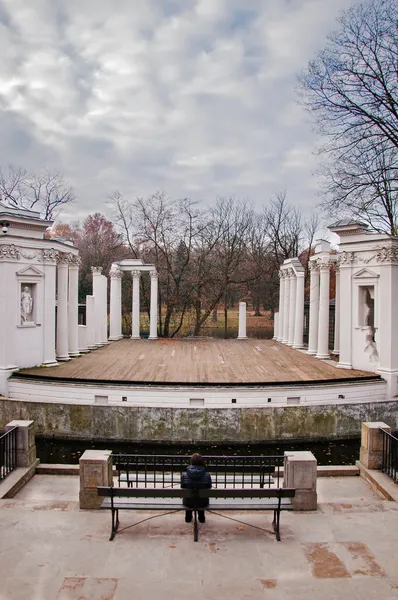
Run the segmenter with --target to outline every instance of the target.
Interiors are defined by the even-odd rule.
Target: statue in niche
[[[21,323],[23,324],[32,321],[33,303],[33,298],[31,294],[28,286],[24,286],[22,290],[20,303],[21,305]]]
[[[365,337],[365,352],[369,354],[369,362],[375,365],[379,362],[379,355],[375,339],[374,314],[374,299],[368,287],[365,294],[364,320],[364,324],[368,327]]]

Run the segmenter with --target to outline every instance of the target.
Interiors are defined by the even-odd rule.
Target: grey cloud
[[[301,110],[295,103],[295,75],[324,43],[326,33],[332,29],[339,9],[349,6],[349,0],[335,0],[333,4],[317,0],[279,0],[273,3],[248,0],[121,0],[117,3],[107,0],[36,0],[33,4],[22,0],[0,0],[0,32],[5,50],[0,68],[0,156],[2,164],[12,162],[36,169],[45,166],[59,169],[75,187],[79,201],[63,218],[82,216],[94,210],[106,210],[106,197],[115,187],[129,194],[145,195],[162,188],[175,198],[186,194],[209,203],[218,195],[240,195],[259,205],[276,191],[286,187],[291,200],[310,211],[316,202],[316,181],[312,175],[316,160],[312,154],[317,141]]]

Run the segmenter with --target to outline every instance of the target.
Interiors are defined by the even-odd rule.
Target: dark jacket
[[[212,488],[212,483],[211,476],[206,471],[204,466],[193,465],[189,465],[186,472],[181,475],[181,488]],[[197,507],[207,507],[210,501],[206,498],[198,499],[197,503]],[[184,507],[193,508],[192,500],[188,498],[183,500]]]

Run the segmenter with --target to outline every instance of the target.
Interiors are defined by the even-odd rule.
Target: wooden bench
[[[295,490],[288,488],[229,488],[224,489],[176,488],[167,488],[97,487],[98,495],[104,498],[101,509],[110,509],[112,522],[110,540],[114,539],[119,526],[119,510],[174,511],[187,510],[182,501],[185,497],[192,500],[192,510],[194,514],[194,542],[198,541],[198,531],[197,510],[220,511],[231,511],[254,510],[258,511],[271,510],[275,513],[272,524],[277,540],[280,541],[280,513],[284,510],[293,510],[291,499],[295,494]],[[195,501],[205,498],[209,498],[209,505],[204,509],[200,507],[195,508]]]

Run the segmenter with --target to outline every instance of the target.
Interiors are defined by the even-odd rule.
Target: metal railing
[[[17,438],[17,427],[15,427],[0,436],[0,481],[4,480],[7,475],[13,471],[16,467],[17,459],[16,461]]]
[[[241,488],[248,487],[282,487],[282,468],[284,464],[284,456],[213,456],[203,456],[206,470],[211,475],[213,487],[237,487]],[[115,467],[119,486],[124,484],[142,487],[180,487],[181,474],[185,472],[190,462],[190,456],[172,455],[141,455],[119,454],[114,453],[112,457],[113,466]]]
[[[382,461],[382,472],[383,472],[393,479],[394,483],[398,483],[398,438],[394,437],[393,435],[382,429],[381,428],[383,442]]]

